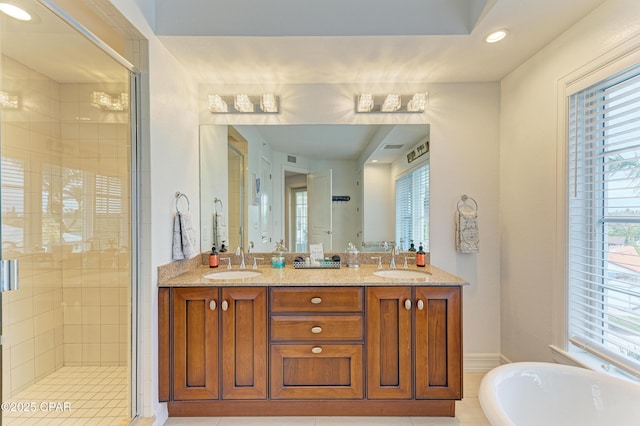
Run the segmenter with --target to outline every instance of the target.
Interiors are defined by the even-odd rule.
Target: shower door
[[[2,314],[1,423],[5,425],[81,419],[87,424],[126,424],[133,415],[131,385],[135,367],[132,363],[132,327],[135,238],[133,168],[135,163],[133,131],[132,84],[135,80],[133,69],[106,52],[92,35],[73,26],[52,9],[32,0],[15,0],[15,4],[25,7],[35,18],[28,24],[0,14],[0,215],[4,287],[19,276],[19,288],[0,294]]]

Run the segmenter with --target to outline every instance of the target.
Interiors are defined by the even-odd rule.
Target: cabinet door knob
[[[211,300],[209,304],[209,307],[211,311],[215,311],[217,306],[217,304],[215,300]]]
[[[420,299],[417,302],[417,306],[418,310],[423,310],[424,308],[424,301]]]
[[[318,354],[322,353],[323,350],[322,347],[316,347],[318,346],[311,348],[311,352],[314,354]]]
[[[309,301],[313,304],[317,304],[316,305],[321,303],[322,301],[323,300],[319,297],[314,297]]]
[[[315,334],[318,334],[322,332],[322,327],[318,326],[315,326],[311,328],[311,332]]]
[[[222,309],[223,311],[227,311],[229,307],[229,305],[228,301],[224,300],[223,302],[222,300]]]
[[[412,306],[411,300],[407,299],[406,301],[405,299],[404,306],[406,310],[411,310],[411,304]]]

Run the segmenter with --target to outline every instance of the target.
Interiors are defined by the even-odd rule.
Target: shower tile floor
[[[129,396],[127,367],[63,367],[3,403],[2,424],[7,426],[22,425],[110,425],[123,426],[129,424]],[[22,408],[23,411],[8,411],[7,408],[18,410]]]

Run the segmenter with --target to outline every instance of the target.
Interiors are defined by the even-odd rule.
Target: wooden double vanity
[[[435,267],[419,268],[429,274],[421,278],[385,278],[374,275],[375,265],[333,270],[297,270],[290,266],[283,269],[260,268],[261,275],[252,278],[220,280],[203,278],[213,270],[201,266],[173,278],[159,281],[159,399],[167,402],[170,416],[449,416],[455,416],[455,401],[462,399],[462,287],[466,282]]]

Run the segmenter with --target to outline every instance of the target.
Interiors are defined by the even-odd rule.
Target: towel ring
[[[176,198],[176,211],[179,213],[184,213],[179,209],[179,205],[178,204],[180,199],[184,197],[186,199],[187,203],[187,210],[185,211],[189,211],[190,209],[190,201],[187,195],[183,193],[179,192],[176,192],[175,196]]]
[[[478,209],[478,205],[476,201],[472,198],[466,195],[466,194],[462,194],[461,198],[457,203],[457,208],[458,212],[462,213],[461,209],[465,206],[470,207],[473,213],[476,213]],[[474,204],[470,205],[467,201],[470,201]]]

